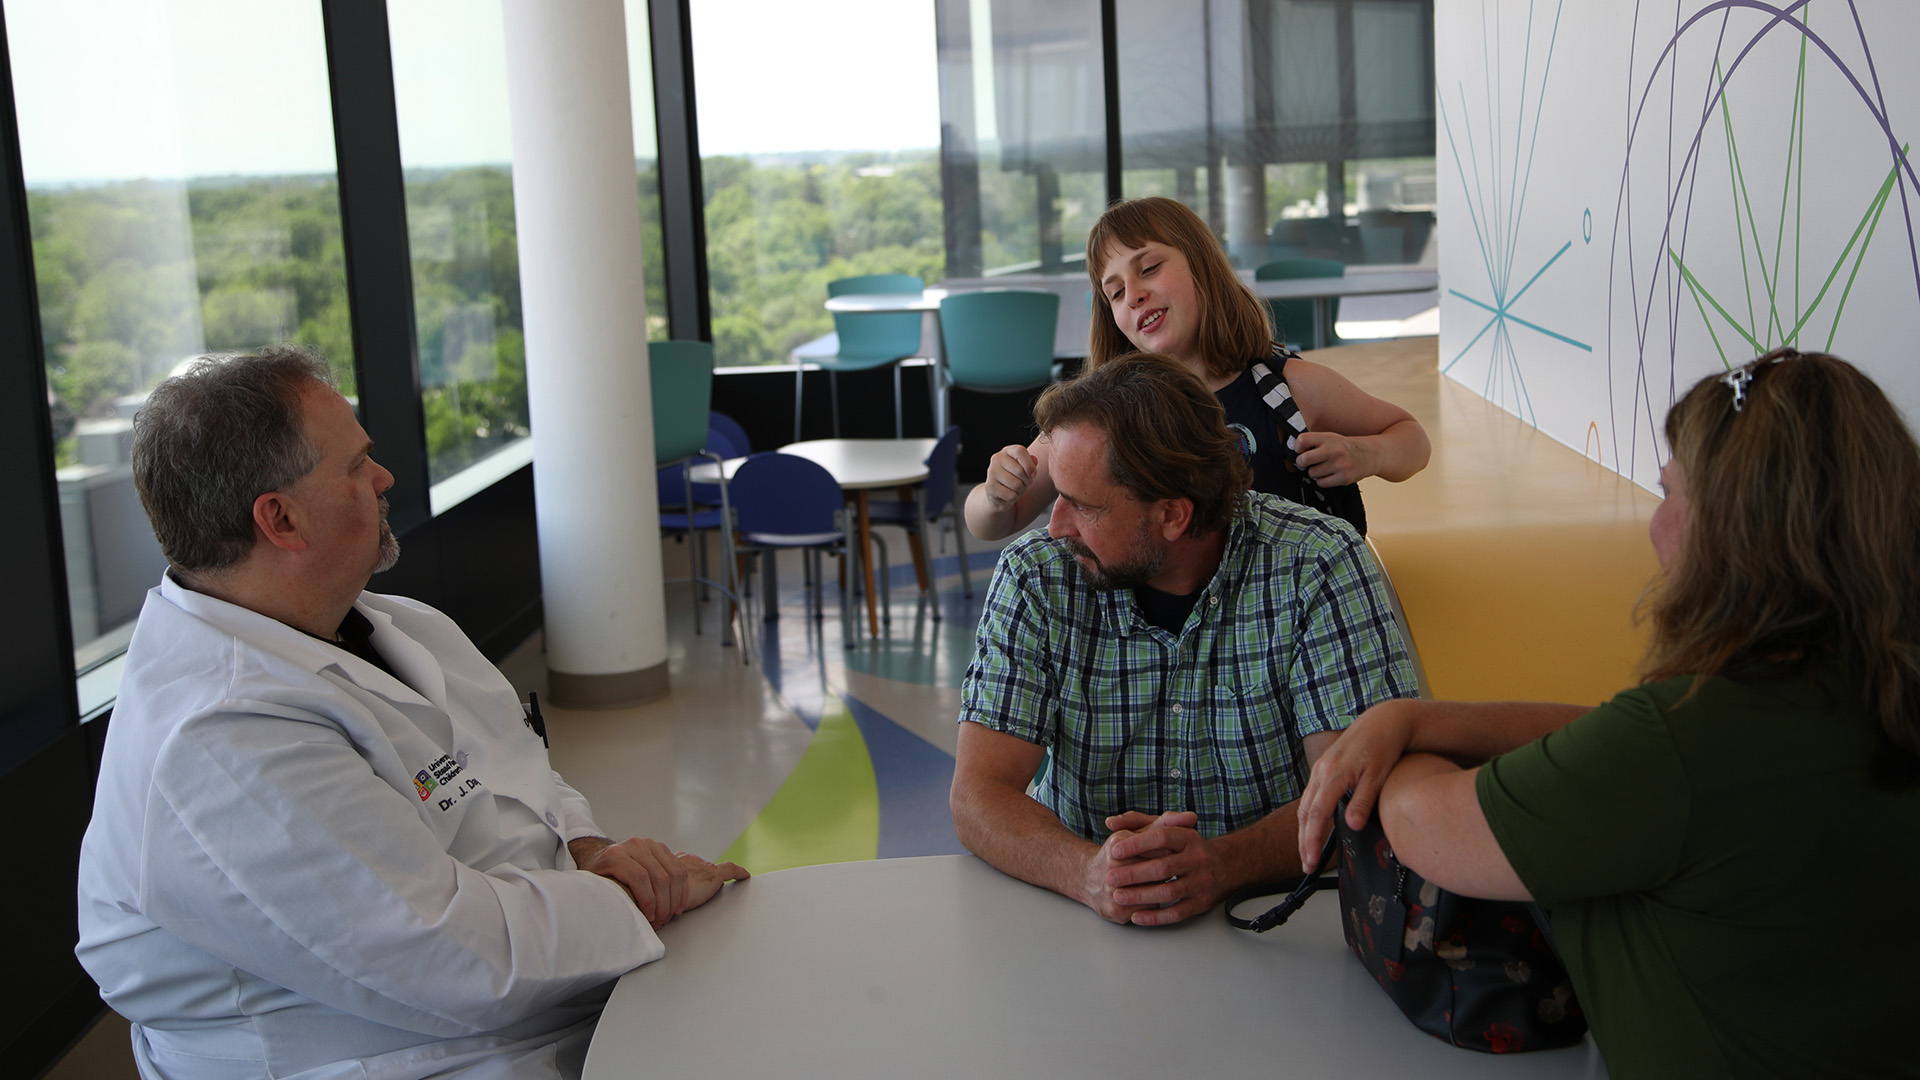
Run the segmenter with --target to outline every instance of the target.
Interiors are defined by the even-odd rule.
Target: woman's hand
[[[1340,799],[1351,791],[1346,818],[1351,829],[1363,828],[1372,814],[1385,780],[1412,742],[1417,716],[1423,704],[1412,698],[1385,701],[1363,712],[1314,764],[1306,787],[1298,803],[1299,843],[1302,866],[1308,874],[1314,872]]]

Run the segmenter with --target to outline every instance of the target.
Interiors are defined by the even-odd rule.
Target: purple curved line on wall
[[[1612,380],[1614,294],[1623,206],[1631,216],[1631,204],[1626,201],[1630,185],[1632,149],[1657,75],[1676,51],[1681,38],[1698,22],[1714,12],[1747,9],[1771,15],[1771,19],[1749,39],[1713,86],[1681,166],[1681,176],[1697,168],[1697,158],[1706,125],[1733,75],[1759,41],[1785,23],[1822,52],[1853,89],[1887,138],[1897,169],[1903,169],[1916,192],[1920,192],[1920,182],[1909,159],[1901,153],[1885,109],[1870,49],[1853,2],[1848,0],[1875,88],[1872,96],[1833,48],[1804,22],[1792,16],[1811,1],[1800,0],[1783,9],[1759,0],[1715,0],[1685,20],[1668,40],[1649,71],[1629,128],[1618,192],[1609,261],[1607,339],[1609,410],[1618,416]],[[1632,282],[1637,382],[1645,389],[1646,334],[1651,323],[1651,308],[1661,274],[1665,272],[1665,255],[1672,237],[1674,210],[1679,202],[1679,190],[1669,177],[1666,216],[1653,266],[1644,312],[1640,308],[1637,282]],[[1920,298],[1920,247],[1916,246],[1911,209],[1905,185],[1900,186],[1917,294]],[[1650,429],[1657,432],[1649,393],[1644,399]],[[1615,462],[1621,461],[1618,424],[1614,424]],[[1633,274],[1632,234],[1628,231],[1628,272]],[[1670,380],[1676,345],[1669,339]],[[1638,25],[1640,0],[1636,0],[1634,27]],[[1631,476],[1632,454],[1627,454],[1627,474]],[[1690,219],[1691,201],[1689,197],[1686,216]]]

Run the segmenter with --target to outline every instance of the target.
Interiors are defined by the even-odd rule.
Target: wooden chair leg
[[[926,595],[930,589],[930,554],[924,529],[911,530],[913,543],[911,548],[917,579],[921,592]],[[899,490],[901,501],[913,501],[916,495],[910,486],[902,486]]]

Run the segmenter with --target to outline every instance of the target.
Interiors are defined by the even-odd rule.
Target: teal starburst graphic
[[[1556,8],[1537,87],[1531,85],[1535,4],[1529,3],[1518,107],[1511,133],[1511,154],[1504,125],[1503,86],[1497,58],[1502,55],[1497,10],[1494,19],[1492,48],[1486,48],[1486,5],[1482,9],[1488,115],[1485,135],[1489,139],[1486,176],[1482,177],[1481,158],[1463,83],[1457,85],[1461,128],[1469,152],[1460,154],[1453,121],[1443,94],[1439,103],[1442,120],[1466,197],[1468,214],[1482,258],[1490,298],[1482,299],[1452,287],[1447,293],[1490,314],[1485,324],[1441,370],[1448,371],[1491,334],[1489,363],[1483,395],[1537,425],[1513,340],[1516,327],[1591,353],[1592,346],[1518,315],[1514,308],[1534,284],[1573,246],[1570,238],[1540,264],[1518,289],[1511,289],[1523,244],[1520,235],[1563,0]],[[1472,161],[1473,179],[1468,179],[1465,162]],[[1520,162],[1525,142],[1525,168]]]

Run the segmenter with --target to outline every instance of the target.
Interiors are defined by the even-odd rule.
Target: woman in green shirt
[[[1316,764],[1301,803],[1301,852],[1311,867],[1342,793],[1352,790],[1348,819],[1358,828],[1376,808],[1400,861],[1436,884],[1466,895],[1540,901],[1615,1080],[1643,1077],[1920,1075],[1920,1055],[1907,1035],[1909,985],[1920,942],[1896,921],[1920,889],[1920,603],[1920,449],[1883,392],[1853,366],[1830,356],[1780,350],[1694,386],[1667,415],[1666,497],[1649,529],[1663,575],[1644,606],[1653,632],[1640,683],[1596,709],[1558,704],[1392,701],[1365,712]]]

